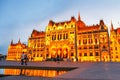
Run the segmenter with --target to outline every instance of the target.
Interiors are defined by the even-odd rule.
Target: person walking
[[[26,53],[24,56],[24,61],[25,65],[27,65],[28,57]]]
[[[27,65],[28,58],[26,53],[25,55],[24,51],[21,56],[21,65],[25,65],[23,64]]]
[[[24,51],[21,56],[21,65],[25,64],[24,63],[24,60],[25,56]]]
[[[59,65],[60,61],[60,56],[58,54],[57,58],[57,62]]]

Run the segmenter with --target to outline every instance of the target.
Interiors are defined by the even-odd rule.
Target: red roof
[[[75,16],[71,17],[71,20],[69,21],[57,22],[56,23],[54,21],[50,20],[48,25],[51,26],[53,26],[55,24],[56,26],[61,25],[63,26],[65,23],[68,24],[73,21],[74,22],[76,22],[76,19],[73,17]]]
[[[117,28],[117,34],[120,34],[120,28]]]
[[[41,31],[33,30],[32,35],[31,33],[31,37],[38,37],[46,35],[45,34],[45,32]]]
[[[19,45],[23,47],[27,47],[26,44],[22,43],[13,43],[9,45],[12,46],[18,46]]]
[[[87,26],[79,29],[80,32],[84,32],[89,31],[99,30],[99,25],[95,25],[91,26]]]

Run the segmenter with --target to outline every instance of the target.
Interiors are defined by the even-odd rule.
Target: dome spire
[[[80,11],[78,14],[78,21],[80,21],[81,20],[80,15]]]

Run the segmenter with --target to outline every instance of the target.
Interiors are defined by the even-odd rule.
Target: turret
[[[19,44],[21,44],[20,39],[19,37],[18,45]]]
[[[113,31],[114,29],[112,22],[111,20],[111,27],[110,31]]]
[[[11,46],[13,43],[13,39],[11,42]]]

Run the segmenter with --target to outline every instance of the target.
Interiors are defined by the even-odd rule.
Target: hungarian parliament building
[[[45,32],[43,31],[33,30],[29,38],[28,39],[28,44],[21,43],[20,39],[17,43],[12,42],[14,41],[12,40],[8,48],[7,59],[7,60],[11,60],[20,61],[21,55],[23,52],[28,55],[29,61],[44,61],[50,59],[52,59],[51,60],[59,57],[60,59],[73,61],[84,62],[120,62],[120,28],[115,29],[111,21],[111,25],[110,34],[109,36],[108,28],[105,24],[103,20],[100,20],[98,24],[89,26],[85,24],[82,20],[80,16],[80,14],[78,14],[78,19],[76,19],[73,15],[70,20],[61,22],[55,22],[51,20],[49,22],[45,30]]]

